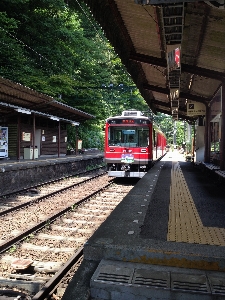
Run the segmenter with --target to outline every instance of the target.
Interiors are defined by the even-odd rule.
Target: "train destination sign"
[[[180,68],[180,47],[176,47],[178,48],[174,49],[168,53],[167,52],[167,57],[168,67],[169,71],[173,71],[172,70]]]

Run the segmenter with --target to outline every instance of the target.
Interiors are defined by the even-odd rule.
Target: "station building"
[[[94,118],[94,116],[60,102],[51,97],[24,86],[1,77],[0,80],[0,158],[7,158],[19,160],[24,159],[34,159],[47,156],[65,156],[67,153],[67,124],[74,126],[75,134],[77,134],[76,130],[80,123],[86,120]],[[78,140],[76,144],[76,152],[78,149]]]

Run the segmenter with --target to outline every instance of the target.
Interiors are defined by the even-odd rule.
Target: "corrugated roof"
[[[64,119],[68,119],[75,122],[81,122],[90,119],[94,118],[94,116],[77,109],[69,106],[60,102],[49,96],[38,92],[22,85],[0,77],[0,101],[4,104],[8,104],[39,112],[50,115],[53,115]],[[8,106],[0,105],[0,113],[4,114],[13,109]]]
[[[171,3],[167,1],[158,1],[159,5],[144,5],[136,4],[134,0],[84,0],[103,29],[107,37],[120,57],[148,105],[155,111],[172,114],[171,105],[171,88],[174,82],[179,85],[179,118],[192,120],[193,117],[188,117],[186,113],[186,99],[198,101],[208,104],[221,85],[221,83],[225,76],[225,9],[216,8],[216,2],[189,2]],[[180,67],[173,72],[168,70],[167,52],[176,47],[177,40],[181,50]],[[136,2],[147,2],[142,0]]]

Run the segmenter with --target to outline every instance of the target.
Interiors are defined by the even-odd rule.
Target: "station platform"
[[[81,154],[63,155],[57,156],[59,155],[44,155],[37,157],[39,158],[31,159],[20,159],[20,160],[8,158],[0,158],[0,168],[5,168],[9,169],[10,167],[17,166],[18,168],[23,165],[35,165],[44,163],[48,163],[50,164],[56,162],[61,162],[70,161],[76,159],[78,160],[87,159],[91,157],[98,156],[102,156],[105,154],[101,151],[86,151],[88,152]]]
[[[18,160],[3,158],[5,159],[0,159],[0,197],[9,193],[18,191],[22,189],[65,177],[79,174],[81,172],[102,164],[104,159],[104,153],[100,151],[86,151],[84,154],[59,156],[55,155],[42,156],[35,159],[24,159]]]
[[[184,156],[176,152],[168,152],[161,161],[157,162],[149,172],[142,178],[93,235],[84,246],[84,259],[80,267],[70,283],[64,295],[62,300],[75,299],[85,300],[90,299],[137,300],[160,299],[225,299],[225,185],[216,186],[211,177],[202,172],[201,168],[191,162],[186,162]]]

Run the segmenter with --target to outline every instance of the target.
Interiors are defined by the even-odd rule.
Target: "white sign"
[[[22,140],[25,141],[31,141],[31,133],[22,132]]]
[[[206,113],[206,109],[205,104],[198,102],[188,100],[187,103],[187,115],[190,116],[205,115]]]
[[[78,149],[82,149],[82,140],[78,140]]]

